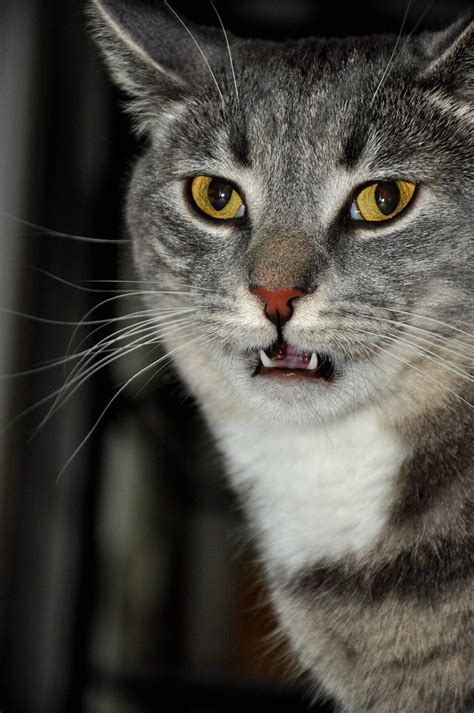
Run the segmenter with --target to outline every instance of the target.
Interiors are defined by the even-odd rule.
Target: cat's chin
[[[198,347],[183,354],[176,362],[179,372],[212,420],[233,417],[249,419],[256,418],[261,422],[277,420],[281,422],[299,425],[330,422],[364,406],[370,398],[370,378],[366,365],[350,363],[340,355],[318,352],[318,367],[314,369],[276,368],[266,367],[262,362],[259,349],[245,349],[240,351],[202,348]],[[272,358],[276,356],[270,347],[267,351]],[[309,352],[306,367],[312,366]],[[169,348],[177,349],[176,343]]]
[[[363,406],[360,395],[367,394],[367,390],[356,389],[355,385],[359,380],[361,375],[352,365],[340,366],[328,355],[324,355],[317,370],[311,374],[310,370],[266,368],[260,365],[246,370],[246,378],[237,370],[228,377],[239,397],[240,403],[245,405],[250,415],[256,415],[261,418],[302,425],[316,423],[329,422]]]

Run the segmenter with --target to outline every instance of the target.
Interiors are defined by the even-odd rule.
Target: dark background
[[[115,295],[110,290],[132,284],[104,282],[133,278],[127,250],[112,241],[121,237],[121,204],[131,163],[141,149],[119,107],[123,99],[110,85],[86,28],[82,3],[65,0],[0,0],[0,385],[0,631],[0,713],[138,713],[144,711],[234,711],[248,704],[290,711],[306,710],[309,704],[293,684],[280,688],[287,669],[284,646],[275,648],[267,639],[274,626],[252,552],[239,539],[241,515],[221,475],[220,460],[194,407],[170,370],[141,390],[136,386],[122,392],[58,482],[57,475],[122,383],[146,363],[141,356],[126,357],[91,377],[68,403],[36,433],[48,405],[31,408],[62,385],[65,375],[62,367],[16,376],[66,354],[74,325],[50,324],[42,320],[77,322],[93,307]],[[306,0],[238,0],[232,3],[216,2],[226,27],[240,35],[264,37],[399,33],[407,2],[360,2],[348,4]],[[471,6],[469,0],[439,1],[412,0],[403,32],[442,28]],[[217,25],[216,18],[208,2],[189,4],[175,0],[172,7],[194,21]],[[92,315],[105,321],[138,307],[133,296],[103,303]],[[87,242],[50,231],[105,240],[101,243]],[[88,331],[80,327],[76,347]],[[112,333],[114,326],[105,324],[101,334]],[[330,711],[329,703],[313,709]]]

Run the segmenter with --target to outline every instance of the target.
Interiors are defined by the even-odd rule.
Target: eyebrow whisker
[[[203,58],[215,83],[218,92],[220,96],[222,102],[225,107],[225,102],[224,97],[216,77],[204,52],[198,41],[182,19],[174,9],[170,5],[167,0],[163,0],[165,4],[178,20],[190,36],[193,41],[197,47]]]
[[[231,69],[237,100],[240,105],[240,100],[239,95],[236,78],[233,60],[230,45],[225,27],[218,11],[214,4],[213,0],[210,0],[210,3],[214,11],[217,16],[224,34],[225,39],[228,53],[229,57]]]

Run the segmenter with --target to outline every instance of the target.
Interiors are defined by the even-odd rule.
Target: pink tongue
[[[277,346],[269,355],[271,359],[278,362],[275,366],[275,368],[288,369],[305,369],[310,361],[311,355],[307,353],[303,353],[299,351],[294,347],[285,343]]]

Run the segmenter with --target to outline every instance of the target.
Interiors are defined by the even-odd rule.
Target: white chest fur
[[[395,435],[383,427],[377,414],[372,410],[345,417],[325,426],[300,427],[254,421],[238,421],[215,424],[227,457],[235,487],[251,494],[248,502],[266,558],[291,573],[323,557],[334,558],[346,552],[360,553],[372,543],[386,522],[388,509],[393,497],[395,476],[407,454],[404,447]]]

